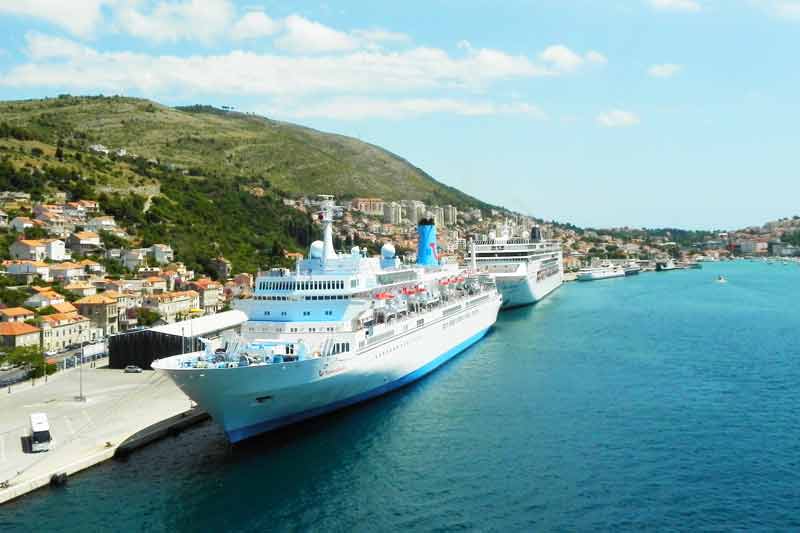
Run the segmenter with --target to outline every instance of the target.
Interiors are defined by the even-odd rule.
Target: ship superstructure
[[[560,240],[545,240],[539,227],[531,228],[529,238],[516,238],[511,236],[511,228],[504,223],[499,236],[493,233],[489,235],[487,240],[472,241],[466,258],[471,261],[477,271],[493,275],[498,289],[503,294],[503,308],[509,308],[532,304],[542,299],[563,284],[563,258]]]
[[[155,361],[152,368],[165,373],[221,426],[233,442],[380,395],[422,377],[482,338],[495,322],[502,300],[491,276],[439,262],[435,227],[431,220],[420,220],[417,259],[412,265],[401,262],[391,244],[384,244],[379,257],[366,257],[365,251],[355,247],[348,253],[337,253],[333,247],[332,226],[335,207],[332,197],[322,197],[319,219],[323,227],[323,240],[312,243],[308,258],[298,262],[293,270],[277,269],[258,275],[253,298],[238,301],[236,307],[245,311],[250,319],[242,326],[241,337],[230,339],[225,348],[181,355]]]

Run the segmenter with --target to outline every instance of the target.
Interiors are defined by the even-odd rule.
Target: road
[[[52,473],[77,470],[76,465],[88,466],[110,456],[118,445],[131,435],[157,422],[186,411],[190,406],[189,400],[169,379],[150,370],[137,374],[126,374],[122,371],[105,368],[91,368],[87,363],[82,372],[83,390],[87,401],[77,401],[82,373],[77,369],[70,369],[51,376],[47,383],[38,379],[34,387],[28,382],[0,391],[0,482],[9,481],[12,490],[23,493],[42,480],[47,481]],[[33,454],[26,451],[23,446],[29,433],[29,417],[34,411],[48,414],[53,440],[50,452]],[[0,489],[0,503],[10,496]]]

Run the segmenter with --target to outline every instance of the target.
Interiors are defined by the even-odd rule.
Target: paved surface
[[[0,483],[8,481],[9,489],[0,489],[0,503],[47,484],[52,474],[62,472],[71,474],[111,457],[117,446],[132,435],[158,422],[186,411],[190,406],[189,399],[167,378],[150,371],[137,374],[126,374],[121,371],[101,367],[102,359],[95,368],[85,365],[82,374],[85,402],[77,401],[81,373],[79,369],[66,370],[50,377],[47,383],[40,379],[32,387],[30,381],[12,386],[10,394],[7,387],[0,389]],[[41,453],[29,453],[23,448],[29,434],[29,415],[34,412],[45,412],[48,416],[53,439],[50,451]]]

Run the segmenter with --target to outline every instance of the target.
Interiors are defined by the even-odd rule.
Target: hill
[[[280,263],[284,250],[303,250],[318,234],[307,215],[283,205],[285,195],[332,193],[341,198],[365,195],[394,199],[417,199],[430,203],[485,207],[481,202],[440,183],[402,159],[379,148],[353,139],[248,115],[201,106],[173,109],[145,100],[120,97],[66,97],[0,103],[0,190],[28,191],[37,201],[62,191],[71,198],[95,199],[135,237],[132,245],[146,246],[160,241],[172,244],[181,260],[191,268],[210,271],[209,261],[220,254],[233,261],[235,270],[253,270]],[[91,151],[90,145],[101,144],[112,150],[107,156]]]
[[[58,98],[0,103],[2,120],[12,125],[26,127],[39,138],[54,144],[60,139],[75,138],[86,144],[99,143],[116,149],[122,147],[147,159],[153,158],[189,169],[199,169],[204,175],[232,178],[255,185],[272,187],[290,194],[334,194],[338,197],[375,196],[390,200],[413,199],[433,204],[451,204],[460,207],[489,207],[478,200],[439,182],[407,161],[379,147],[351,138],[247,114],[225,111],[208,106],[169,108],[147,100],[122,97],[81,97],[63,96]]]

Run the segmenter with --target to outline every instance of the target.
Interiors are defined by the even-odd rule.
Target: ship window
[[[281,316],[286,316],[287,314],[287,312],[283,311],[282,313],[281,311]]]
[[[270,311],[265,311],[265,316],[269,316],[270,315]]]
[[[310,311],[304,311],[303,314],[303,316],[310,316]]]
[[[352,279],[351,282],[351,288],[357,287],[358,283],[358,280],[356,279]]]

